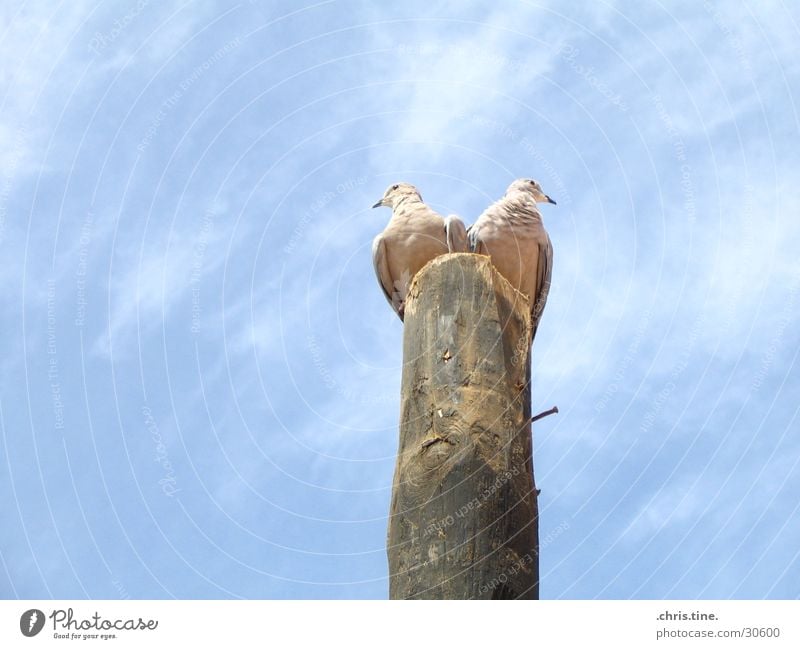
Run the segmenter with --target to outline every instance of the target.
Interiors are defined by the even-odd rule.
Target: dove
[[[551,279],[553,252],[552,245],[536,204],[544,202],[557,203],[545,194],[537,181],[530,179],[517,179],[509,186],[503,198],[488,207],[470,228],[468,234],[471,252],[489,256],[495,268],[517,289],[529,299],[531,306],[532,342],[547,300]]]
[[[405,298],[412,279],[422,267],[437,256],[451,252],[469,252],[466,228],[461,220],[455,214],[444,218],[424,203],[420,194],[412,184],[398,183],[390,186],[379,201],[374,204],[373,208],[384,206],[392,208],[392,216],[386,228],[374,239],[372,249],[373,263],[378,280],[387,299],[402,321],[404,317]]]

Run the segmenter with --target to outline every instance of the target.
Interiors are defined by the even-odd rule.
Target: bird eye
[[[392,190],[396,190],[400,187],[398,186],[400,185],[396,184],[391,187]]]
[[[529,180],[529,183],[533,186],[535,186],[535,181],[533,180]]]

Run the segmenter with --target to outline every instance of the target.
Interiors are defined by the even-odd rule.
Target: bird
[[[373,264],[377,278],[387,300],[402,321],[404,317],[405,301],[409,285],[416,274],[422,267],[437,256],[451,252],[469,252],[466,229],[462,220],[454,214],[444,218],[424,203],[416,187],[408,183],[401,182],[389,186],[381,199],[374,204],[373,208],[384,206],[392,208],[392,216],[386,228],[374,238],[372,249]]]
[[[531,343],[534,337],[547,300],[551,281],[553,250],[549,236],[544,227],[537,203],[550,203],[555,205],[556,201],[546,195],[536,180],[524,178],[515,180],[508,188],[503,198],[490,205],[468,230],[469,247],[473,253],[488,255],[497,271],[529,299],[531,307]]]

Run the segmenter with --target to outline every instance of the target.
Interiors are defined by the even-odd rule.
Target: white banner
[[[800,603],[793,601],[523,601],[501,602],[279,601],[124,601],[0,601],[0,647],[148,647],[224,646],[228,649],[256,646],[326,647],[333,643],[350,649],[421,645],[428,647],[494,647],[523,642],[525,646],[580,646],[625,648],[695,646],[779,648],[800,646]]]

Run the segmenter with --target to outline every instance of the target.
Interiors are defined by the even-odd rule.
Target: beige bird
[[[545,194],[537,181],[529,179],[517,179],[509,186],[504,197],[486,209],[468,231],[469,242],[472,252],[490,256],[494,266],[513,286],[528,297],[531,305],[532,340],[544,309],[550,288],[553,253],[552,245],[536,204],[542,202],[557,203]]]
[[[452,214],[445,219],[424,203],[417,189],[408,183],[397,183],[389,187],[382,198],[371,207],[392,207],[392,216],[384,231],[374,239],[372,249],[373,263],[378,280],[387,299],[399,317],[403,321],[406,295],[412,279],[425,264],[439,255],[451,252],[469,252],[466,228],[460,219]]]

